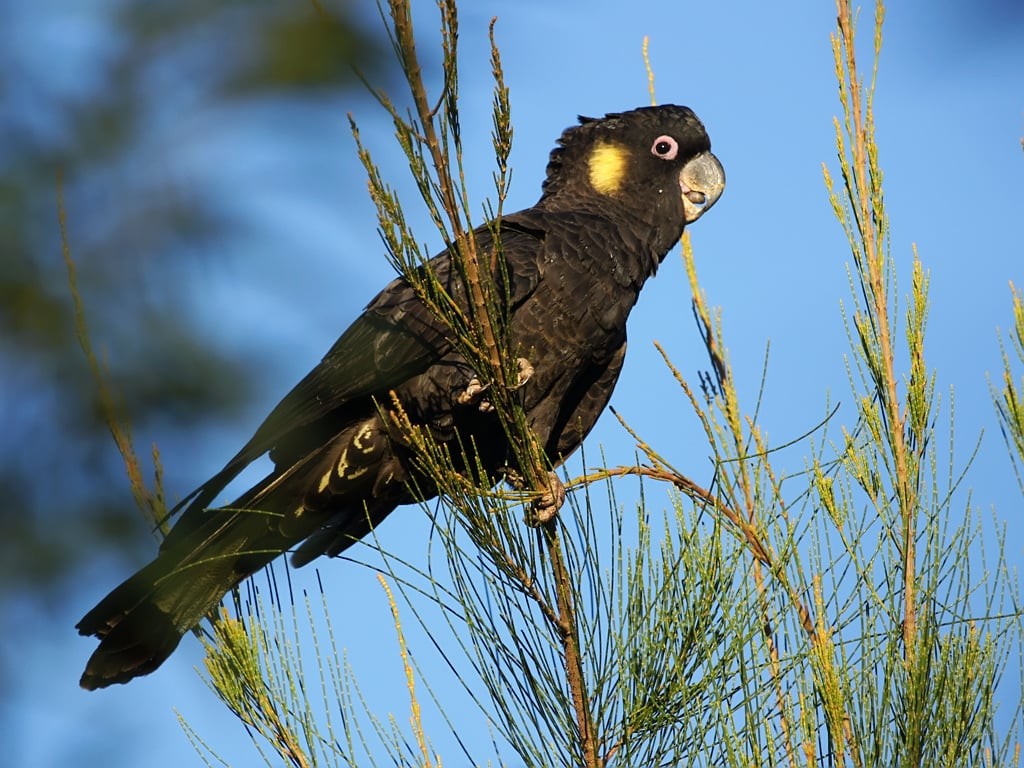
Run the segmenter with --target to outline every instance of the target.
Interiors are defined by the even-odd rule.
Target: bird
[[[175,650],[184,634],[215,610],[227,592],[285,552],[298,567],[322,555],[335,556],[375,528],[397,506],[432,498],[438,490],[416,461],[415,448],[395,425],[395,410],[444,446],[473,446],[477,455],[470,463],[485,470],[484,484],[514,464],[509,440],[477,374],[453,342],[450,325],[424,302],[409,279],[400,276],[387,285],[304,378],[286,395],[227,464],[174,508],[179,514],[152,561],[104,597],[76,626],[79,634],[99,638],[79,683],[90,690],[127,682],[157,669]],[[685,106],[661,105],[610,113],[600,118],[582,117],[562,133],[550,154],[538,203],[474,230],[481,264],[495,264],[511,353],[517,356],[520,373],[515,394],[549,464],[556,467],[578,448],[607,405],[624,363],[627,319],[647,279],[654,275],[687,226],[709,211],[724,191],[725,175],[701,120]],[[267,454],[274,466],[265,477],[227,506],[213,506],[217,497],[250,463]],[[453,296],[463,296],[451,247],[423,264]]]

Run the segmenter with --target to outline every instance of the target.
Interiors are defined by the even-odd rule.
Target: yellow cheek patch
[[[602,143],[595,146],[588,159],[589,179],[592,186],[599,193],[609,195],[614,193],[618,190],[625,175],[629,153],[622,145],[609,143]]]

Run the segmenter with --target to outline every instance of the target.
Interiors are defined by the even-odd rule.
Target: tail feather
[[[207,510],[198,505],[206,500],[205,491],[185,510],[162,545],[155,560],[115,589],[77,624],[78,632],[101,639],[80,681],[83,688],[94,689],[125,682],[155,670],[175,650],[182,636],[212,612],[231,588],[297,544],[313,536],[314,543],[303,548],[295,561],[301,563],[320,553],[336,554],[386,516],[404,497],[404,487],[394,480],[401,475],[379,416],[375,413],[366,420],[354,420],[330,443],[302,456],[278,457],[285,468],[271,473],[227,508]]]
[[[257,514],[212,511],[204,514],[210,519],[197,527],[188,541],[179,541],[173,548],[163,548],[155,560],[116,588],[83,618],[76,627],[80,634],[99,637],[100,644],[89,660],[80,681],[82,687],[91,690],[129,681],[156,669],[172,654],[183,635],[214,610],[227,592],[241,581],[273,560],[294,542],[282,537],[273,517]]]
[[[141,603],[124,615],[113,627],[106,629],[99,646],[90,658],[80,680],[81,688],[93,690],[117,683],[122,684],[153,671],[163,663],[176,648],[183,634],[174,623],[169,615],[151,603]],[[84,623],[80,623],[78,627],[81,634],[97,634],[86,630]]]

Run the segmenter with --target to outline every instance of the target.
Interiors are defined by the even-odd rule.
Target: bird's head
[[[603,118],[579,117],[580,124],[564,131],[550,157],[541,205],[549,209],[594,209],[655,224],[675,232],[676,239],[684,225],[693,222],[714,205],[722,193],[725,183],[724,169],[710,150],[710,141],[702,123],[689,108],[673,105],[663,105],[607,115]]]

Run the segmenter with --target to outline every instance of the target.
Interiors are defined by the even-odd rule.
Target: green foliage
[[[255,103],[272,106],[283,99],[336,97],[338,89],[357,84],[351,65],[379,74],[380,42],[357,25],[350,4],[253,3],[242,0],[115,0],[89,4],[32,3],[10,8],[0,29],[0,44],[12,54],[0,75],[5,104],[0,130],[0,362],[4,396],[0,406],[0,492],[5,500],[0,517],[6,535],[0,543],[0,600],[31,589],[41,601],[63,594],[84,560],[131,551],[149,540],[122,488],[117,457],[109,449],[106,409],[76,343],[54,206],[56,180],[60,177],[79,274],[78,291],[88,306],[95,347],[122,409],[139,431],[158,428],[168,443],[201,439],[242,415],[263,376],[242,348],[225,344],[195,312],[195,285],[205,283],[252,235],[252,222],[244,220],[253,196],[247,189],[224,195],[223,164],[188,165],[215,133],[203,119],[232,119]]]
[[[1014,375],[1014,364],[1001,341],[1003,365],[1002,387],[997,390],[993,387],[993,395],[1001,428],[1009,450],[1011,459],[1022,493],[1024,493],[1024,480],[1021,470],[1024,465],[1024,374],[1017,380]],[[1011,282],[1014,324],[1011,336],[1011,347],[1019,364],[1024,366],[1024,299]]]

